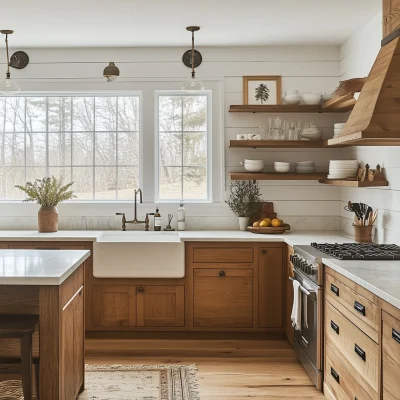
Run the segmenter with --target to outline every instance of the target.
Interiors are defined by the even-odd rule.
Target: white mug
[[[245,140],[247,139],[247,135],[245,134],[237,134],[237,140]]]

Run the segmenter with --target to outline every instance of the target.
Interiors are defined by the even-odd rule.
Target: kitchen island
[[[76,398],[79,392],[84,389],[84,263],[90,257],[90,252],[86,250],[0,250],[0,314],[29,314],[38,315],[39,327],[33,338],[33,355],[40,358],[39,390],[41,399],[62,400],[71,400]],[[12,339],[1,339],[0,344],[0,358],[19,357],[19,349],[18,342]]]

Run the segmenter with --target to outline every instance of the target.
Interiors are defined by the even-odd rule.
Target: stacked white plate
[[[346,123],[335,123],[334,126],[334,134],[333,138],[334,138],[340,135],[340,134],[344,127]]]
[[[315,172],[315,163],[312,161],[303,161],[301,162],[297,162],[296,165],[296,172],[299,173],[311,173]]]
[[[345,179],[349,177],[356,177],[357,175],[359,164],[358,160],[331,160],[329,166],[329,172],[328,179]]]

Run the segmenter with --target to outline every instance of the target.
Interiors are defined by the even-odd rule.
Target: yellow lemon
[[[282,224],[284,222],[278,219],[273,219],[271,222],[272,226],[275,227],[280,227]]]
[[[261,227],[268,227],[269,225],[270,224],[266,221],[261,221],[259,225]]]
[[[258,227],[260,224],[261,223],[257,221],[253,223],[253,227]]]
[[[262,220],[268,222],[268,227],[271,223],[271,219],[269,218],[265,218]]]

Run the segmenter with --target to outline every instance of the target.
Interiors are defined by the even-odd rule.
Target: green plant
[[[15,187],[25,192],[28,196],[23,202],[36,202],[42,206],[56,206],[62,202],[76,197],[73,193],[73,191],[68,190],[73,184],[73,182],[63,185],[61,180],[56,179],[53,175],[53,177],[46,177],[42,179],[37,179],[33,182],[27,182],[25,186],[15,185]]]
[[[266,84],[261,83],[255,90],[255,97],[257,101],[261,101],[261,105],[262,104],[268,100],[270,92],[270,90]]]
[[[228,199],[226,202],[234,214],[239,217],[249,217],[257,208],[257,203],[261,202],[262,200],[260,192],[260,188],[257,182],[247,181],[231,181],[230,186],[230,194]]]

